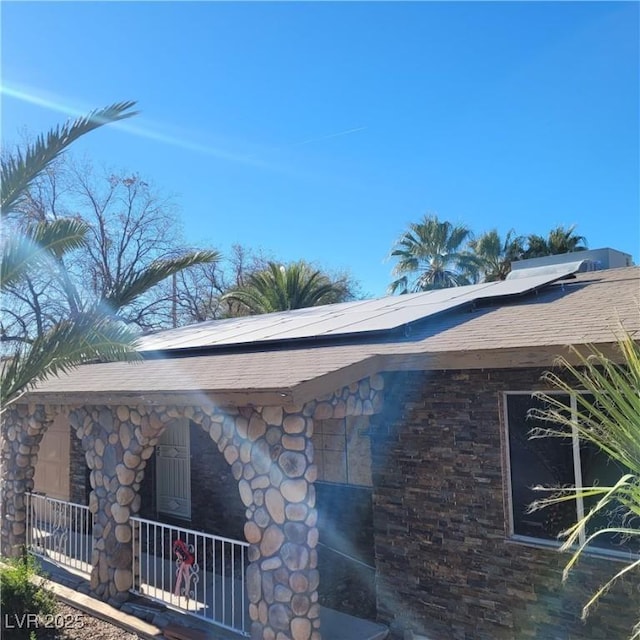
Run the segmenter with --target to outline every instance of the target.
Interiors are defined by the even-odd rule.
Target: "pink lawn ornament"
[[[194,557],[186,544],[183,540],[176,539],[173,544],[173,552],[176,557],[177,568],[176,575],[176,582],[174,590],[174,595],[179,596],[183,580],[184,582],[184,593],[189,597],[190,570],[194,562]]]

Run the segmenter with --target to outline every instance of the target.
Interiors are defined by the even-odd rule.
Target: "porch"
[[[173,557],[171,542],[134,568],[134,534],[130,518],[139,517],[160,521],[157,512],[182,526],[247,541],[245,568],[238,571],[246,582],[244,603],[231,614],[242,618],[241,631],[258,640],[271,640],[278,635],[295,640],[321,640],[320,621],[319,513],[316,504],[316,482],[370,486],[369,421],[382,406],[383,378],[374,376],[301,404],[293,404],[281,396],[282,405],[255,405],[253,397],[242,395],[243,406],[224,404],[209,396],[180,396],[163,391],[162,396],[136,404],[127,397],[110,397],[107,404],[72,404],[15,404],[3,414],[3,491],[2,546],[6,556],[17,555],[26,543],[26,492],[32,491],[40,452],[54,458],[45,436],[52,425],[67,427],[70,463],[50,464],[67,484],[55,497],[90,506],[93,546],[90,552],[90,593],[117,608],[128,600],[151,565],[166,583],[149,585],[166,600],[174,587],[162,562]],[[329,592],[339,595],[337,606],[325,600],[326,605],[359,616],[363,600],[348,585],[342,593],[332,587]],[[198,610],[213,617],[213,593],[223,590],[213,579],[223,573],[215,571]],[[372,566],[371,526],[366,527],[365,552],[351,553],[350,539],[338,547]],[[195,434],[189,449],[166,444],[179,434]],[[337,532],[361,531],[337,521]],[[182,468],[182,473],[167,474],[163,465]],[[51,540],[62,540],[54,526],[48,533]],[[174,460],[194,462],[189,473],[186,464],[172,465]],[[375,618],[375,603],[362,617]],[[50,492],[49,482],[37,486],[40,491]],[[252,622],[247,629],[241,606]],[[212,472],[228,480],[222,485]],[[170,488],[160,482],[172,477]],[[347,606],[345,592],[353,596]],[[80,562],[87,562],[88,552]]]
[[[133,543],[133,567],[134,583],[131,589],[132,599],[122,606],[122,611],[137,616],[161,628],[171,623],[201,630],[209,637],[221,640],[248,637],[250,626],[245,578],[247,543],[139,518],[132,517],[129,522]],[[88,507],[36,494],[28,494],[27,525],[27,549],[38,558],[52,581],[70,587],[77,593],[88,593],[93,545],[91,530],[91,516]],[[324,607],[320,607],[321,628],[324,636],[333,640],[383,640],[389,631],[385,626]],[[174,553],[176,539],[184,542],[187,553],[191,554],[187,564]],[[114,623],[118,623],[120,611],[96,600],[102,618],[112,609]]]

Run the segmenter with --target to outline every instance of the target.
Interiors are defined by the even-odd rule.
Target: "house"
[[[607,464],[585,458],[578,470],[575,455],[551,441],[536,447],[527,440],[526,414],[543,373],[571,345],[593,344],[615,357],[615,329],[640,330],[640,268],[627,267],[588,271],[588,254],[583,252],[574,261],[523,269],[508,281],[247,318],[204,323],[150,335],[141,340],[144,362],[88,364],[67,375],[47,381],[6,411],[3,427],[3,552],[12,553],[26,540],[26,491],[48,488],[61,499],[89,505],[93,516],[92,593],[114,603],[123,603],[139,577],[132,567],[142,529],[132,536],[130,521],[156,522],[246,540],[245,577],[252,638],[305,640],[321,638],[319,604],[326,603],[386,623],[396,638],[409,631],[435,639],[625,638],[637,617],[637,577],[617,584],[584,624],[579,614],[590,593],[612,575],[630,551],[618,547],[595,549],[562,585],[561,574],[566,558],[557,552],[556,533],[573,514],[563,511],[527,515],[532,484],[576,482],[576,471],[599,478]],[[339,591],[344,578],[350,579],[348,590]],[[323,591],[324,576],[333,587]]]

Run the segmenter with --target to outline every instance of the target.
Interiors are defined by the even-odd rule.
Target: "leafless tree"
[[[2,306],[2,341],[28,341],[41,334],[61,318],[73,317],[98,302],[125,322],[146,330],[173,325],[173,290],[162,285],[190,268],[211,266],[218,258],[217,252],[191,250],[182,243],[178,212],[173,198],[163,195],[138,174],[98,171],[87,161],[78,162],[63,156],[50,165],[34,182],[3,228],[3,233],[56,219],[68,218],[80,220],[89,226],[82,245],[72,252],[61,255],[38,271],[5,289]]]
[[[242,311],[236,303],[222,299],[226,293],[243,285],[249,276],[264,269],[270,258],[261,250],[252,250],[239,244],[234,244],[229,254],[219,262],[200,265],[178,274],[171,285],[175,290],[166,293],[175,300],[176,325],[190,324],[196,322],[242,315]],[[163,287],[167,289],[170,283],[164,283]]]

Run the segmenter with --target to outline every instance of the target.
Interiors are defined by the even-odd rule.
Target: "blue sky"
[[[635,3],[379,2],[237,3],[207,2],[4,2],[2,6],[2,138],[16,142],[20,128],[39,133],[73,115],[121,100],[136,99],[142,113],[125,128],[109,127],[86,136],[74,148],[100,164],[139,172],[166,193],[176,194],[188,243],[226,249],[234,242],[262,249],[285,261],[304,258],[331,269],[348,269],[368,295],[383,295],[393,263],[384,259],[407,224],[429,213],[468,225],[477,233],[490,229],[544,234],[556,224],[575,224],[592,248],[608,246],[624,251],[640,262],[639,151],[639,5]]]

